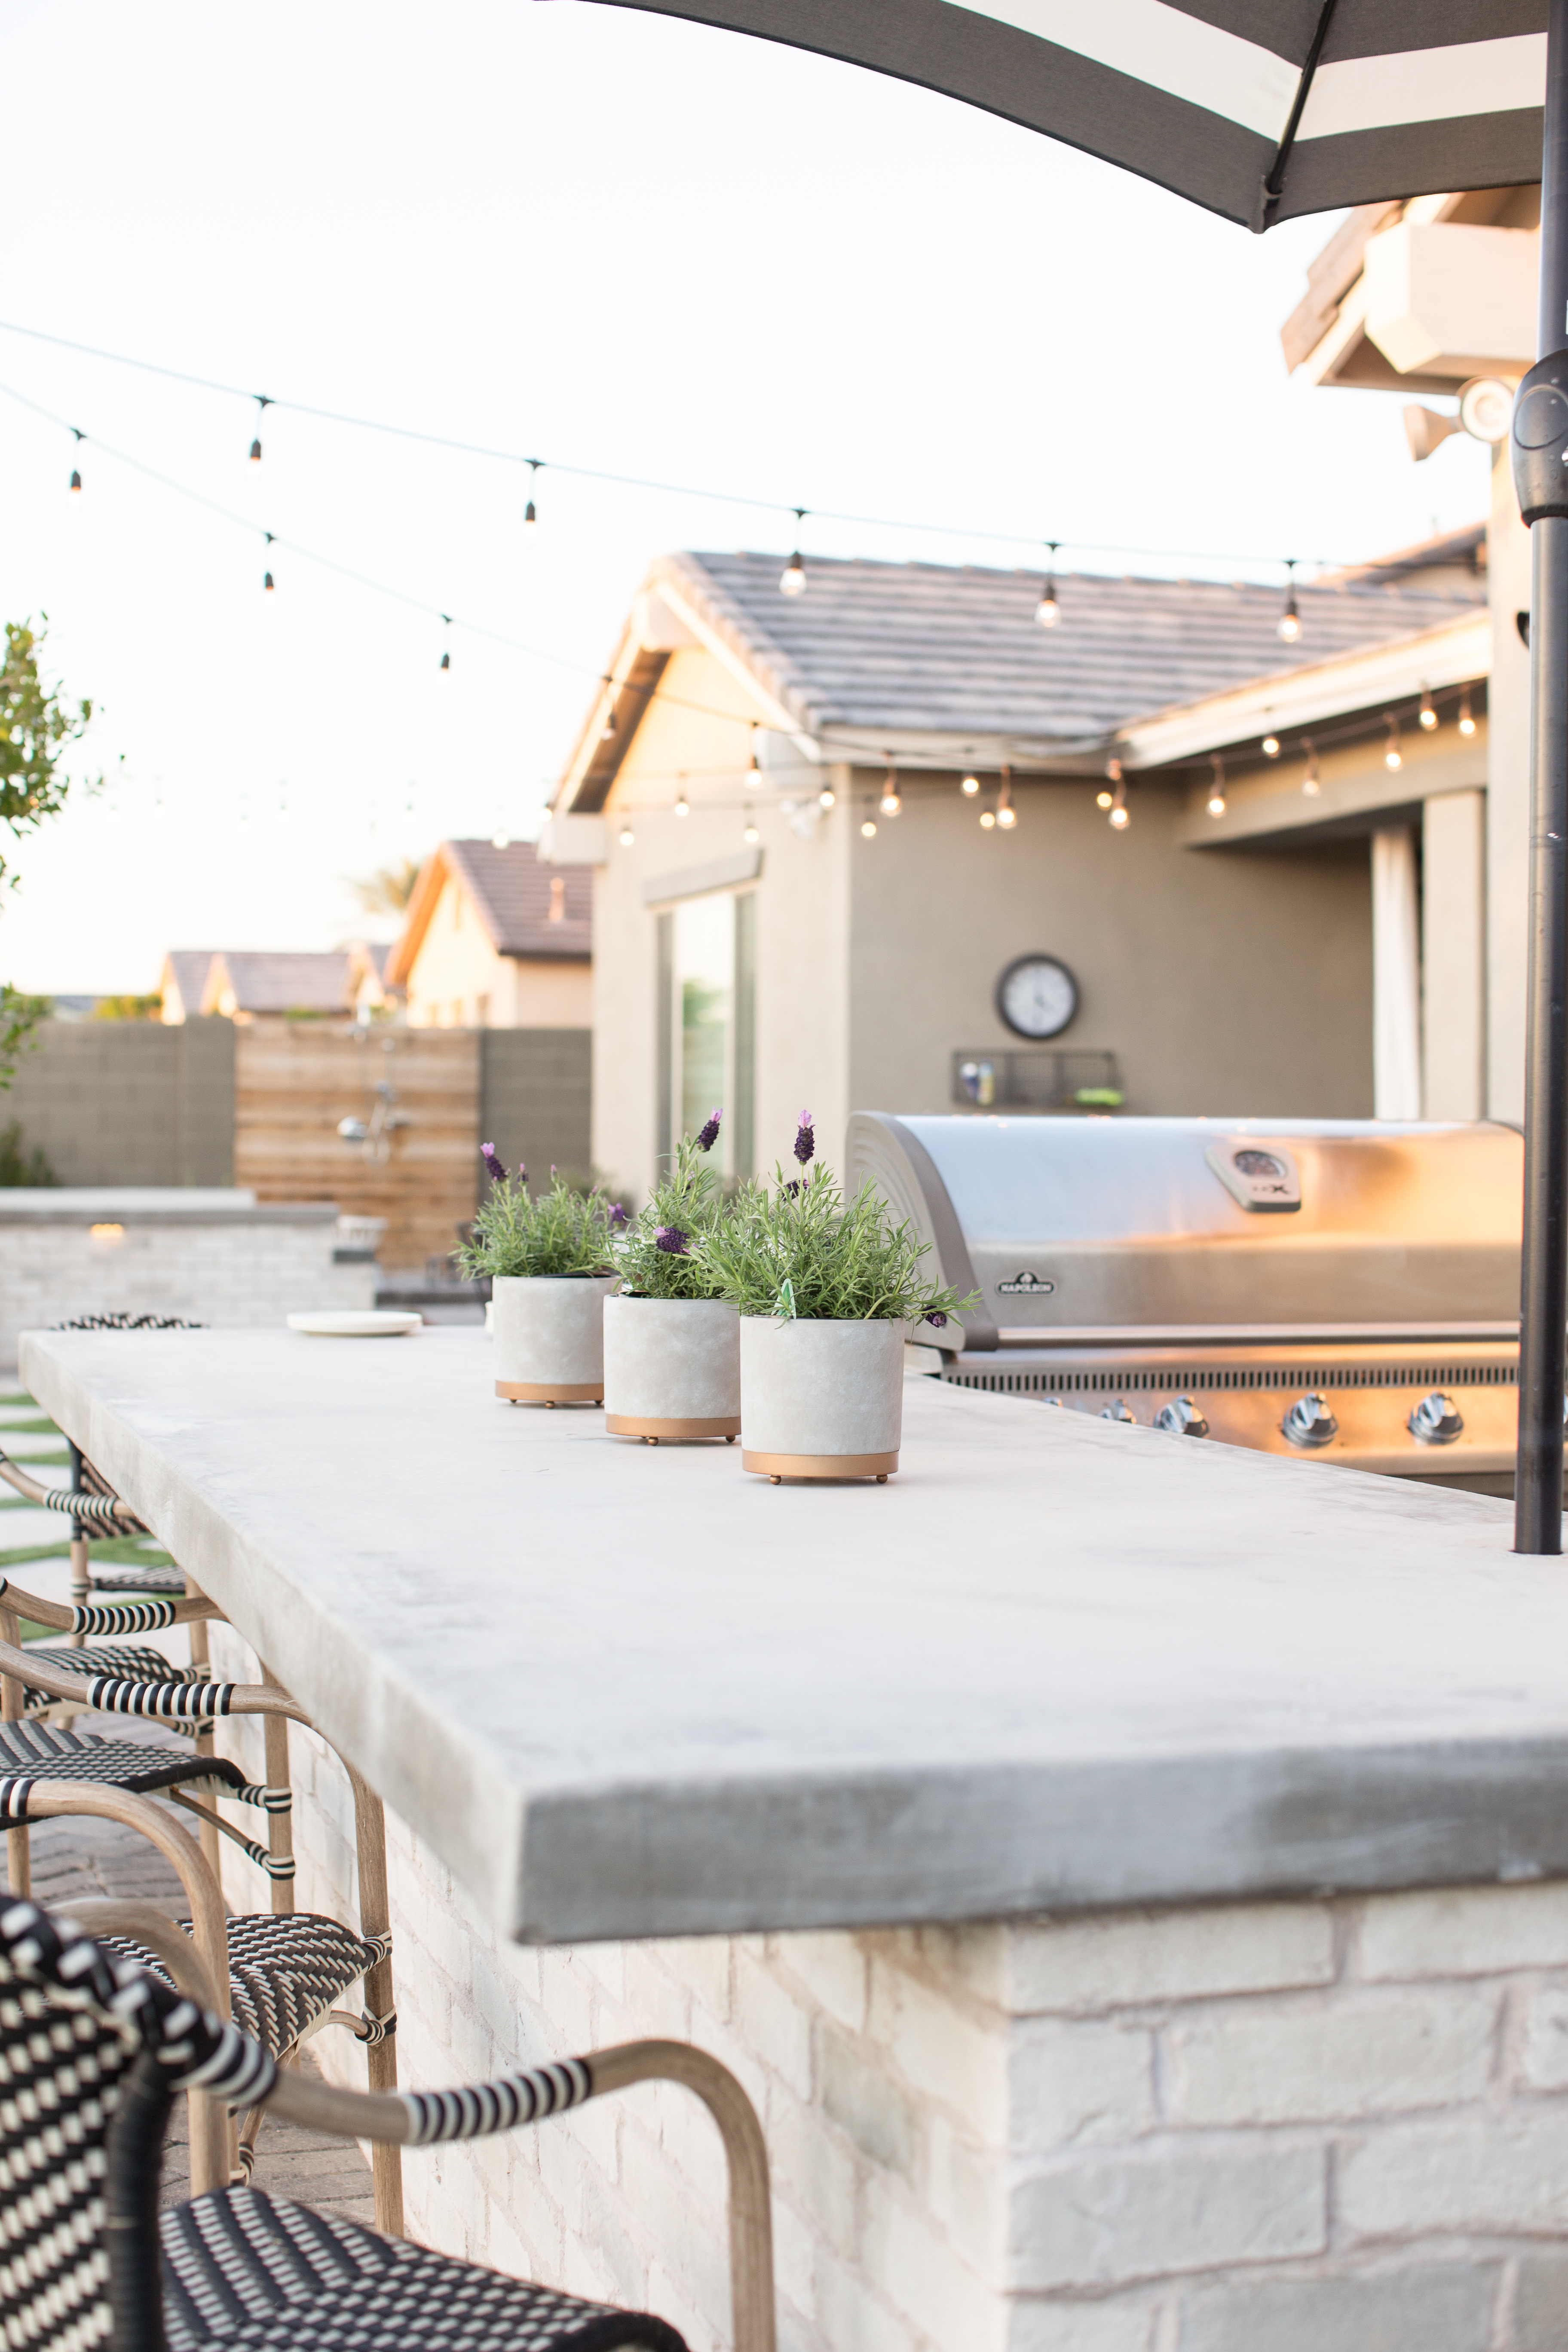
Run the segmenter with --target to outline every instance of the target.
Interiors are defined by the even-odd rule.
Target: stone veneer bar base
[[[483,1926],[441,1863],[389,1812],[401,2080],[447,2084],[646,2033],[694,2039],[736,2069],[760,2107],[772,2164],[784,2352],[1561,2352],[1568,2340],[1568,1885],[1556,1883],[1120,1912],[959,1927],[721,1937],[535,1949],[505,1944]],[[533,2132],[405,2158],[410,2235],[468,2259],[660,2310],[703,2352],[727,2346],[721,2155],[695,2101],[653,2085]],[[300,1905],[345,1914],[352,1890],[353,1818],[340,1770],[309,1735],[293,1735]],[[332,2080],[363,2083],[363,2055],[344,2033],[327,2032],[313,2046]],[[266,1907],[259,1875],[226,1848],[227,1893],[237,1908]],[[219,1747],[260,1771],[259,1730],[237,1720],[219,1727]],[[248,1678],[254,1664],[232,1630],[213,1628],[216,1670]]]

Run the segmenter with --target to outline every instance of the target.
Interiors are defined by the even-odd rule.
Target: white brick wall
[[[308,1222],[202,1223],[195,1218],[144,1224],[126,1216],[118,1239],[95,1237],[85,1221],[0,1221],[0,1363],[16,1363],[17,1334],[92,1313],[121,1312],[178,1316],[218,1328],[279,1324],[289,1312],[312,1307],[367,1308],[374,1304],[375,1268],[369,1264],[332,1265],[336,1224],[330,1217]]]
[[[1563,2352],[1568,2344],[1568,1888],[1493,1888],[922,1931],[752,1937],[532,1951],[500,1946],[475,1924],[442,1865],[397,1822],[391,1823],[402,2079],[431,2085],[644,2033],[693,2039],[732,2064],[759,2106],[773,2162],[783,2352]],[[659,2309],[703,2352],[726,2345],[721,2157],[715,2131],[688,2094],[650,2086],[534,2133],[405,2160],[411,2232],[475,2260]],[[353,1881],[347,1789],[316,1741],[295,1736],[300,1903],[346,1915]],[[338,2034],[318,2045],[338,2079],[363,2080],[358,2050]],[[248,1653],[218,1630],[226,1672],[249,1673]]]

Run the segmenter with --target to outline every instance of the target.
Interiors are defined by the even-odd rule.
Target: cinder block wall
[[[389,1815],[400,2076],[410,2086],[448,2084],[645,2034],[696,2040],[735,2069],[760,2109],[773,2168],[782,2352],[1563,2352],[1568,2328],[1568,1886],[1549,1885],[1185,1909],[926,1931],[740,1937],[535,1950],[502,1944],[481,1928],[438,1859]],[[702,2352],[727,2347],[721,2159],[716,2133],[688,2094],[660,2085],[606,2101],[541,2129],[404,2158],[410,2235],[469,2260],[661,2312]],[[352,1916],[353,1817],[342,1771],[312,1737],[293,1733],[300,1905]],[[363,2059],[343,2033],[314,2044],[333,2079],[363,2084]],[[225,1848],[237,1908],[267,1907],[258,1876]],[[260,1732],[231,1721],[218,1741],[260,1777]],[[214,1629],[218,1672],[248,1679],[250,1654],[229,1629]]]
[[[11,1088],[0,1093],[0,1125],[19,1121],[26,1150],[40,1146],[62,1186],[137,1185],[218,1186],[234,1182],[234,1027],[227,1020],[208,1016],[169,1026],[152,1020],[46,1022],[36,1034],[36,1045],[22,1055]]]
[[[581,1175],[590,1171],[592,1031],[584,1029],[486,1029],[481,1034],[481,1132],[510,1169],[524,1161],[532,1183],[546,1184],[550,1165]]]

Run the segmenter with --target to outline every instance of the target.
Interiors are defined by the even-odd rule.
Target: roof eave
[[[384,980],[384,987],[406,987],[449,870],[446,845],[440,843],[426,862],[417,877],[405,911],[405,925],[391,950]]]

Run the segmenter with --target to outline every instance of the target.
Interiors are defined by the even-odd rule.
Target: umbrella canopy
[[[1541,176],[1548,0],[1207,0],[1196,6],[1155,0],[617,0],[820,52],[954,96],[1139,173],[1236,222],[1258,229],[1296,215],[1430,192],[1532,183]]]

